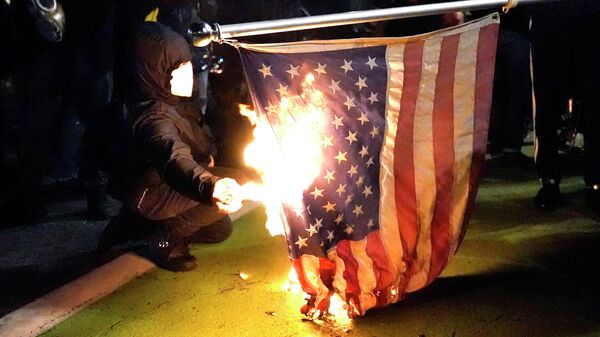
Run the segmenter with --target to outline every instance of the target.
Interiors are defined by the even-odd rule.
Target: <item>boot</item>
[[[165,230],[161,230],[150,243],[150,247],[153,254],[153,261],[158,267],[175,272],[184,272],[193,270],[197,267],[196,258],[190,254],[187,240],[176,238],[169,234]]]
[[[547,180],[543,180],[541,189],[538,192],[534,200],[535,207],[540,210],[550,212],[555,210],[562,202],[560,193],[559,184],[553,180],[549,179]]]
[[[112,201],[108,193],[108,174],[98,171],[91,179],[84,184],[85,188],[87,203],[87,210],[86,214],[89,219],[98,220],[105,220],[115,216],[116,215],[116,211],[111,201]]]
[[[112,248],[112,247],[135,241],[140,241],[150,236],[155,230],[157,224],[151,221],[134,214],[125,207],[122,207],[118,215],[110,220],[102,233],[97,247],[98,251],[106,251]]]

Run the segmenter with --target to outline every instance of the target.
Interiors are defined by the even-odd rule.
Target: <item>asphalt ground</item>
[[[265,218],[261,209],[256,209],[236,221],[233,236],[219,245],[193,245],[192,253],[199,259],[199,269],[186,273],[174,273],[158,269],[151,269],[46,331],[42,336],[416,336],[600,336],[600,224],[598,216],[583,206],[583,183],[576,169],[567,171],[561,187],[567,203],[552,214],[534,210],[532,199],[539,187],[532,167],[491,161],[486,163],[485,177],[479,190],[476,207],[463,244],[440,278],[427,288],[412,294],[397,304],[369,312],[348,325],[305,320],[298,310],[302,302],[301,295],[284,287],[290,267],[284,238],[270,236],[264,227]],[[81,199],[74,198],[56,206],[56,220],[47,223],[0,230],[0,296],[3,315],[112,259],[121,252],[101,256],[92,250],[104,223],[85,221],[76,214],[83,207]],[[247,273],[250,277],[242,280],[240,273]],[[565,162],[573,164],[573,158],[565,158]]]

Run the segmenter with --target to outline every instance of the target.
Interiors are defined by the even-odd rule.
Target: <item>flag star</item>
[[[327,73],[325,67],[326,69],[327,65],[328,64],[322,65],[318,62],[318,67],[314,70],[317,74],[317,76],[322,75],[320,74],[325,74]]]
[[[363,176],[359,176],[359,177],[356,183],[355,183],[357,187],[360,187],[364,182],[364,178]]]
[[[330,123],[334,125],[335,125],[337,131],[338,127],[343,126],[342,119],[343,119],[343,115],[342,117],[337,117],[339,116],[335,115],[334,119],[335,120]]]
[[[376,57],[372,58],[369,56],[368,57],[368,62],[364,63],[367,65],[369,65],[371,71],[374,67],[375,67],[379,66],[375,63]]]
[[[320,219],[316,219],[315,226],[315,227],[317,230],[318,231],[323,227],[322,220],[323,222],[323,218],[318,218]]]
[[[325,149],[329,146],[333,146],[333,142],[332,142],[334,137],[332,136],[330,137],[324,137],[324,138],[321,143],[322,144],[324,149]]]
[[[365,198],[368,198],[368,196],[373,194],[372,190],[372,186],[366,186],[365,184],[365,187],[362,193],[363,194],[365,195]]]
[[[267,102],[270,104],[264,109],[270,114],[271,114],[277,111],[278,107],[278,105],[274,105],[270,102]]]
[[[354,102],[355,97],[349,98],[351,97],[346,96],[346,102],[342,103],[347,106],[347,110],[349,110],[353,107],[357,107],[356,106]]]
[[[295,212],[297,217],[304,218],[303,212],[303,208],[302,207],[298,207],[300,208],[296,208],[292,210]]]
[[[345,202],[346,206],[347,205],[351,202],[352,202],[354,194],[353,196],[353,194],[349,194],[346,199]]]
[[[371,130],[370,135],[373,137],[371,138],[375,138],[375,136],[379,134],[379,128],[377,127],[373,127],[372,132]]]
[[[367,228],[369,228],[369,229],[375,226],[374,222],[372,218],[370,218],[367,224]]]
[[[378,93],[371,92],[370,96],[366,99],[371,102],[370,103],[371,105],[375,102],[379,102],[378,95]]]
[[[335,179],[334,175],[335,171],[331,171],[327,170],[327,174],[324,176],[324,180],[325,178],[329,184],[332,181],[330,180],[335,180]]]
[[[357,132],[354,132],[348,131],[348,135],[345,139],[349,141],[349,145],[351,146],[353,142],[357,142],[357,137],[356,139]]]
[[[356,119],[361,122],[361,127],[365,122],[369,122],[370,121],[368,117],[365,113],[361,112],[361,116],[358,118]]]
[[[337,224],[335,225],[339,225],[343,220],[343,216],[342,214],[338,214],[338,215],[334,221]]]
[[[366,85],[366,81],[367,77],[363,78],[359,76],[358,79],[358,80],[355,84],[359,89],[358,88],[359,92],[363,89],[362,88],[368,87],[367,83]]]
[[[328,201],[326,205],[325,205],[321,207],[325,209],[325,212],[330,212],[328,211],[334,212],[336,204],[335,203],[331,203]]]
[[[311,224],[308,229],[304,229],[309,233],[309,237],[312,237],[313,235],[318,233],[318,231],[315,226]]]
[[[298,237],[298,241],[295,242],[295,243],[298,247],[300,250],[303,247],[308,247],[308,244],[305,242],[309,239],[307,238],[303,238],[299,236]]]
[[[343,231],[346,232],[349,236],[353,231],[354,225],[347,225],[346,229]]]
[[[331,81],[331,85],[327,88],[330,88],[331,89],[333,94],[337,93],[336,92],[336,91],[340,91],[341,89],[339,85],[340,81],[334,81],[332,78]]]
[[[358,172],[358,166],[351,165],[350,169],[347,172],[350,176],[351,177],[355,174],[359,173]]]
[[[349,71],[353,71],[354,70],[351,65],[353,61],[349,61],[349,62],[344,59],[344,65],[339,68],[343,69],[345,74]]]
[[[368,168],[372,165],[374,165],[374,158],[372,157],[370,157],[368,161],[366,163],[366,167]]]
[[[338,189],[337,187],[336,191],[341,198],[341,194],[346,192],[346,189],[345,189],[347,185],[345,183],[344,185],[340,184],[339,183]]]
[[[285,86],[280,83],[278,89],[276,89],[277,93],[278,91],[281,97],[288,95],[289,95],[288,88],[287,84],[286,86]]]
[[[291,63],[290,65],[290,69],[286,71],[290,75],[293,80],[294,76],[298,76],[300,75],[298,71],[298,68],[299,70],[300,66],[293,66]]]
[[[320,243],[320,247],[324,247],[324,243],[322,240]]]
[[[334,157],[334,158],[338,160],[338,164],[341,164],[342,161],[347,161],[347,160],[346,156],[347,152],[344,152],[338,151],[338,155]]]
[[[333,241],[334,237],[334,232],[329,230],[327,232],[328,234],[326,239],[329,240],[330,244]]]
[[[307,213],[310,215],[312,215],[310,208],[310,205],[308,205],[306,209]]]
[[[315,200],[318,198],[316,197],[323,197],[323,191],[325,190],[319,189],[319,188],[315,186],[314,191],[309,193],[313,195]]]
[[[358,217],[362,214],[364,214],[363,210],[362,209],[363,206],[361,205],[356,205],[353,211],[351,212],[354,213],[356,217]]]
[[[262,64],[262,68],[258,69],[258,70],[263,76],[263,78],[266,78],[268,76],[272,76],[271,70],[271,66],[266,66],[263,62]]]
[[[365,158],[363,157],[369,154],[368,150],[368,146],[364,146],[363,144],[361,151],[359,153],[361,156],[361,158]]]

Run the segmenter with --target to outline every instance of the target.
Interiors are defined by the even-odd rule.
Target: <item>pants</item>
[[[585,159],[584,178],[586,185],[600,184],[600,43],[600,28],[597,23],[600,18],[600,13],[573,13],[559,16],[534,16],[532,27],[532,56],[536,104],[535,127],[537,141],[536,160],[538,175],[541,179],[553,179],[559,182],[561,177],[560,166],[558,154],[559,140],[557,132],[561,122],[560,115],[565,108],[568,97],[575,97],[580,100],[584,138],[584,153]]]
[[[126,199],[124,207],[130,207],[134,213],[153,221],[160,221],[164,223],[169,233],[177,238],[186,238],[191,236],[203,228],[207,228],[225,217],[225,214],[219,212],[216,206],[202,204],[195,200],[185,197],[171,188],[168,184],[161,182],[161,183],[138,188],[127,201]],[[210,168],[211,172],[217,176],[233,178],[241,184],[245,182],[246,178],[238,171],[232,169],[220,167]],[[205,234],[218,236],[223,235],[228,236],[231,231],[231,225],[224,222],[219,222],[223,226],[211,227],[211,233]]]

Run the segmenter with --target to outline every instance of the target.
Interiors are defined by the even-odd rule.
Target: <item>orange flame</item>
[[[243,199],[261,201],[265,205],[267,216],[266,226],[272,235],[285,234],[286,219],[283,213],[282,204],[297,210],[303,211],[302,195],[319,174],[323,163],[322,146],[327,143],[323,137],[326,124],[326,105],[324,95],[313,86],[315,78],[310,72],[302,82],[302,94],[297,96],[284,95],[277,104],[269,103],[266,114],[258,114],[246,105],[240,104],[240,113],[248,118],[255,127],[253,132],[254,141],[247,146],[244,153],[245,164],[254,168],[260,175],[262,183],[250,183],[242,186]],[[336,325],[348,326],[351,322],[343,299],[335,294],[330,298],[325,300],[330,302],[329,308],[324,312],[314,309],[306,315],[314,319],[325,319],[336,323]],[[302,292],[295,269],[291,268],[288,278],[282,288],[295,294]],[[311,297],[304,293],[305,298]]]
[[[302,198],[303,192],[314,180],[320,172],[323,161],[322,152],[323,131],[326,125],[325,102],[323,94],[313,87],[314,75],[308,74],[302,84],[302,94],[298,96],[283,96],[278,104],[270,105],[268,114],[259,114],[249,109],[248,105],[240,105],[240,113],[248,118],[255,127],[253,132],[254,141],[246,147],[244,154],[245,163],[249,166],[255,168],[261,177],[262,184],[245,185],[242,189],[246,199],[258,200],[264,203],[267,210],[267,227],[272,235],[284,234],[285,218],[282,212],[282,203],[294,209],[303,210]]]

